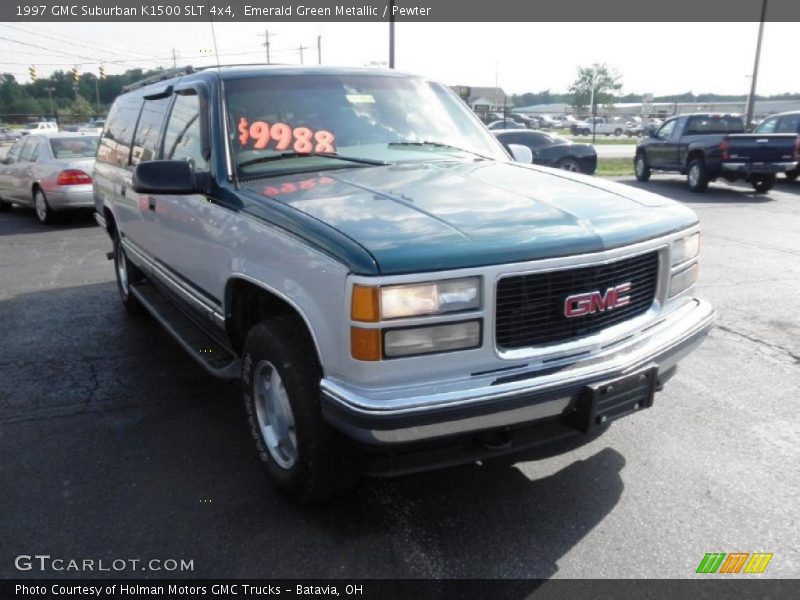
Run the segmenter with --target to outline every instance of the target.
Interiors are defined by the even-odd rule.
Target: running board
[[[241,360],[217,342],[197,325],[148,281],[140,283],[130,286],[130,292],[197,362],[214,376],[226,379],[238,379],[241,374]]]

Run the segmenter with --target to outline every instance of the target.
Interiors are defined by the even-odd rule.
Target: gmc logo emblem
[[[627,282],[607,289],[604,295],[599,291],[572,295],[567,297],[564,304],[564,316],[567,318],[573,318],[604,311],[609,310],[627,305],[630,301],[630,296],[626,294],[631,291],[631,282]]]

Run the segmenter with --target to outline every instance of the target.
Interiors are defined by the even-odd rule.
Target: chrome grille
[[[652,306],[656,292],[659,258],[657,251],[618,260],[607,264],[504,277],[498,281],[496,291],[496,344],[501,350],[508,350],[564,342],[596,333],[603,329],[645,313]],[[568,296],[598,290],[602,295],[607,289],[630,281],[630,303],[620,307],[572,318],[564,317],[564,303]]]

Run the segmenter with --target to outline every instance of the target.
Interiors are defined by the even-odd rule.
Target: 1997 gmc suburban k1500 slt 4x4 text
[[[607,422],[652,405],[654,394],[713,326],[713,307],[693,295],[699,249],[698,222],[694,212],[668,199],[619,184],[514,161],[457,96],[438,83],[392,71],[261,66],[186,70],[132,86],[115,101],[102,134],[94,177],[97,217],[112,238],[119,291],[128,311],[147,310],[212,374],[239,379],[256,446],[276,486],[303,502],[323,499],[352,485],[356,473],[397,474],[475,460],[511,461],[522,451],[574,432],[603,431]]]

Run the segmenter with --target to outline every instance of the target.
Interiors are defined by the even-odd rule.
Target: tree
[[[84,97],[79,95],[70,105],[67,111],[62,111],[71,116],[76,120],[85,120],[90,116],[95,114],[96,110]]]
[[[595,64],[590,67],[579,67],[577,79],[569,86],[569,91],[572,96],[572,105],[579,110],[587,108],[591,102],[592,89],[594,85],[594,100],[595,104],[613,105],[617,92],[622,89],[621,75],[604,64]]]

